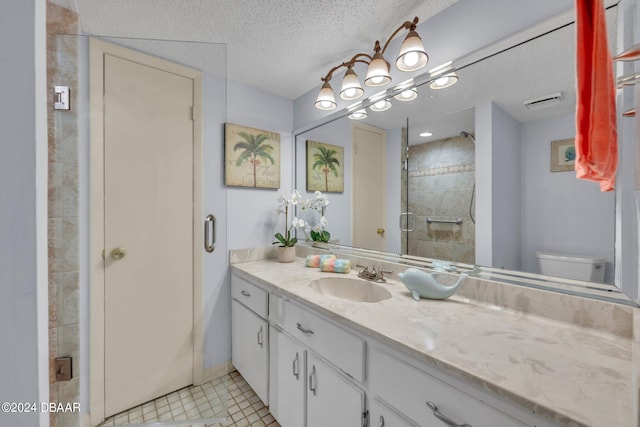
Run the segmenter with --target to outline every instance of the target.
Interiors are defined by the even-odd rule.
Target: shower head
[[[474,135],[470,133],[465,131],[461,131],[459,135],[465,138],[471,139],[471,140],[475,145],[475,137]]]

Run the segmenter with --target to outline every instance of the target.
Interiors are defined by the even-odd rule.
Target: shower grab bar
[[[216,219],[214,215],[208,215],[204,222],[204,247],[205,251],[209,253],[213,252],[216,246]]]
[[[429,216],[426,220],[428,224],[434,223],[438,223],[455,224],[459,225],[463,224],[463,220],[460,218],[453,219],[451,220],[444,220],[434,219],[430,217]]]

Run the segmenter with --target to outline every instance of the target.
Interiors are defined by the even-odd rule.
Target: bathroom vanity
[[[381,286],[391,297],[364,303],[357,294],[341,297],[321,292],[309,284],[315,280],[358,279],[356,272],[340,275],[305,267],[301,257],[289,265],[266,259],[238,262],[238,256],[232,256],[232,331],[233,363],[283,427],[316,426],[470,426],[474,427],[635,426],[633,398],[631,329],[634,308],[577,298],[574,323],[562,321],[532,312],[533,299],[549,297],[545,291],[500,284],[503,296],[511,291],[523,309],[500,305],[488,298],[471,299],[462,292],[446,300],[414,300],[395,274],[388,275],[388,283],[374,284],[363,281],[364,286]],[[596,311],[604,319],[598,331],[582,323],[580,310]],[[606,318],[612,319],[611,328],[606,328]],[[485,280],[486,290],[493,285]]]

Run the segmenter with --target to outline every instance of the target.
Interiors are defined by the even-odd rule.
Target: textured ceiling
[[[384,39],[403,22],[417,16],[424,21],[457,1],[453,0],[236,0],[53,0],[57,3],[79,12],[82,32],[94,35],[223,43],[227,44],[227,67],[229,79],[268,91],[290,99],[295,99],[318,85],[322,76],[333,66],[349,58],[356,52],[372,50],[376,39]]]

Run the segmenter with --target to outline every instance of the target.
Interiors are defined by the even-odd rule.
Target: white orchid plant
[[[327,243],[330,239],[330,234],[326,229],[328,222],[325,216],[326,209],[329,204],[329,201],[326,195],[319,191],[316,191],[313,198],[301,202],[301,210],[311,209],[317,211],[320,215],[318,222],[313,227],[308,223],[303,227],[306,234],[310,235],[313,241],[323,242]]]
[[[294,206],[302,202],[303,204],[302,197],[298,191],[294,190],[289,200],[281,196],[278,199],[278,205],[277,212],[285,214],[285,231],[284,235],[279,232],[273,236],[277,239],[273,243],[274,245],[278,245],[282,247],[293,247],[297,242],[297,238],[292,233],[293,230],[297,228],[305,228],[305,221],[294,216],[290,224],[288,220],[289,216],[288,215],[289,207]]]

